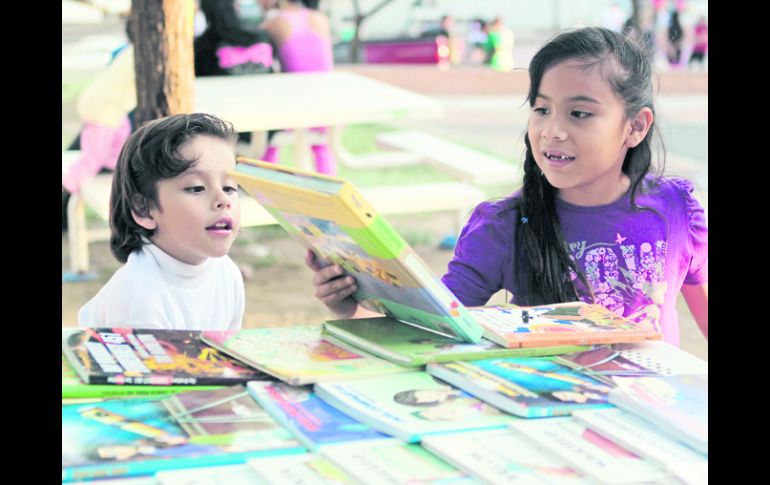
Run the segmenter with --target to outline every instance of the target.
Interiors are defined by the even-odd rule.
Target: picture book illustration
[[[633,342],[643,340],[659,340],[663,337],[653,326],[644,322],[633,322],[597,304],[588,304],[581,302],[529,307],[521,307],[509,304],[469,308],[470,313],[485,327],[485,337],[508,347],[540,345],[590,344]]]
[[[583,373],[614,387],[612,376],[651,376],[660,375],[654,370],[648,369],[626,358],[621,351],[607,346],[600,346],[595,348],[575,353],[557,356],[555,360],[574,369],[579,372]]]
[[[323,264],[338,264],[357,280],[358,287],[353,296],[364,307],[401,321],[420,326],[432,331],[471,342],[479,342],[484,329],[473,319],[465,308],[398,233],[365,199],[351,183],[345,180],[247,159],[239,158],[234,174],[238,183],[264,207],[294,239],[304,247],[313,250]]]

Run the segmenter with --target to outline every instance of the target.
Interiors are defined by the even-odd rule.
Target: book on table
[[[622,351],[607,345],[603,345],[574,353],[565,353],[554,357],[555,361],[602,382],[614,388],[613,376],[653,376],[660,375],[656,370],[645,367],[625,357]]]
[[[585,375],[559,364],[550,358],[534,358],[504,358],[486,359],[461,362],[432,363],[427,366],[427,372],[449,383],[506,412],[526,418],[536,418],[569,414],[575,410],[609,406],[607,397],[611,387]]]
[[[93,404],[62,406],[62,481],[67,481],[126,476],[150,475],[165,470],[244,463],[248,459],[258,456],[305,452],[305,448],[296,441],[287,430],[274,421],[248,394],[243,386],[231,386],[213,391],[192,391],[171,396],[161,400],[135,399],[114,400]]]
[[[235,385],[254,380],[270,379],[266,374],[251,368],[200,341],[200,331],[105,328],[66,328],[62,327],[62,352],[84,384],[164,386],[179,385]]]
[[[387,317],[336,320],[329,320],[324,323],[324,331],[358,348],[404,366],[417,367],[433,362],[442,362],[499,357],[528,357],[567,354],[587,350],[590,346],[560,346],[529,348],[509,348],[503,347],[487,339],[483,339],[477,343],[471,343],[433,333],[426,332],[410,325],[401,325]]]
[[[625,411],[637,416],[655,426],[662,432],[703,454],[708,455],[708,375],[694,374],[683,375],[648,377],[613,377],[617,387],[610,392],[609,401]]]
[[[570,417],[559,417],[540,420],[519,420],[511,423],[510,428],[521,437],[588,478],[592,482],[615,484],[659,483],[669,478],[669,473],[661,467],[638,456],[611,440],[607,439]]]
[[[298,441],[310,450],[316,450],[322,446],[361,440],[388,438],[387,436],[341,412],[316,396],[310,386],[290,386],[284,383],[260,381],[254,381],[247,384],[247,389],[254,399],[279,423],[289,430]]]
[[[256,458],[248,460],[247,464],[261,481],[252,483],[304,485],[357,485],[361,483],[330,460],[315,453],[298,454]],[[237,485],[231,483],[222,485]]]
[[[356,279],[358,288],[352,296],[364,307],[399,321],[448,336],[475,343],[481,339],[484,330],[401,236],[367,201],[351,182],[342,179],[274,164],[239,158],[233,175],[242,188],[259,202],[293,238],[306,248],[313,250],[323,264],[337,263]]]
[[[546,483],[582,485],[587,482],[585,477],[548,453],[543,451],[510,429],[496,429],[425,436],[421,442],[422,446],[464,472],[488,484],[500,485],[512,483]]]
[[[63,404],[74,403],[75,400],[83,400],[90,399],[95,401],[106,399],[143,397],[156,396],[160,397],[192,390],[211,390],[223,388],[220,386],[167,386],[88,384],[82,382],[62,353],[62,398]]]
[[[573,412],[573,418],[582,423],[595,432],[615,442],[634,453],[671,471],[684,466],[700,467],[707,466],[708,457],[673,439],[666,433],[641,418],[617,408],[597,410],[584,410]]]
[[[466,474],[424,448],[418,444],[404,443],[394,439],[385,439],[346,443],[322,448],[319,453],[351,476],[358,484],[377,485],[402,484],[471,484],[479,483]]]
[[[365,380],[319,383],[314,386],[314,393],[329,404],[357,421],[368,425],[381,432],[408,442],[418,442],[424,436],[435,433],[502,428],[515,418],[457,388],[447,384],[422,371],[412,371],[404,373],[374,377]]]
[[[536,347],[558,345],[592,345],[637,342],[662,339],[662,334],[647,322],[634,322],[600,305],[581,302],[562,303],[524,307],[508,304],[469,308],[470,312],[484,328],[484,337],[506,347]]]
[[[296,325],[287,327],[245,329],[226,331],[206,331],[202,333],[201,339],[212,346],[255,368],[265,372],[291,385],[302,385],[318,382],[351,379],[362,379],[376,375],[409,371],[408,369],[357,349],[329,335],[322,334],[322,325]]]

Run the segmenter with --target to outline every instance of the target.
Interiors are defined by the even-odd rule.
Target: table
[[[635,362],[652,368],[665,375],[680,374],[708,374],[708,363],[701,359],[675,346],[663,341],[651,341],[623,345],[621,351],[624,356]],[[154,477],[136,477],[131,478],[100,480],[85,482],[91,485],[156,485],[157,482]]]
[[[213,114],[231,122],[239,132],[257,132],[257,141],[252,145],[253,153],[261,155],[267,130],[280,129],[294,129],[299,153],[298,166],[309,169],[308,127],[329,127],[327,142],[341,163],[353,167],[371,167],[401,165],[415,163],[423,157],[418,155],[394,151],[354,157],[345,150],[341,142],[341,134],[344,124],[392,122],[404,119],[436,119],[443,115],[444,109],[440,101],[347,71],[332,71],[319,73],[282,73],[266,75],[223,76],[195,78],[195,110]]]

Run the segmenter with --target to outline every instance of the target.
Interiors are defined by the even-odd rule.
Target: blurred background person
[[[688,66],[692,68],[694,63],[697,63],[701,69],[705,69],[705,58],[708,47],[708,27],[705,16],[700,16],[699,19],[694,27],[694,36],[692,53],[688,62]]]
[[[282,72],[327,72],[333,70],[332,45],[329,20],[325,14],[317,10],[318,0],[261,0],[261,4],[265,12],[271,11],[265,15],[266,20],[261,24],[261,28],[267,33],[276,49]],[[312,140],[311,145],[316,171],[323,174],[334,175],[336,171],[336,161],[325,141],[326,127],[315,127],[311,129],[325,139]],[[278,160],[279,146],[269,144],[261,159],[274,163]]]

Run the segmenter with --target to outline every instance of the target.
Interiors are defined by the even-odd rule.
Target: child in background
[[[262,6],[265,11],[277,7],[261,26],[268,34],[276,47],[282,72],[324,72],[333,70],[332,46],[329,21],[326,15],[316,9],[318,0],[295,1],[291,0],[262,0]],[[336,161],[327,144],[322,142],[311,143],[316,171],[323,174],[332,175],[336,174]],[[261,159],[273,163],[278,160],[278,147],[270,144]],[[311,129],[322,135],[326,135],[326,127],[315,127]]]
[[[173,115],[146,123],[130,136],[121,152],[115,171],[110,200],[111,251],[123,265],[95,296],[77,313],[80,327],[101,327],[157,328],[181,330],[224,330],[241,328],[244,311],[244,286],[240,270],[227,255],[239,229],[240,207],[236,182],[229,173],[235,166],[235,133],[231,124],[207,114]]]
[[[442,280],[465,306],[483,305],[501,288],[511,293],[513,304],[534,305],[580,300],[597,303],[634,321],[647,321],[662,332],[666,341],[679,345],[679,328],[675,301],[681,291],[702,333],[708,338],[708,231],[703,208],[692,195],[693,183],[651,174],[655,109],[653,103],[652,68],[644,49],[621,35],[603,28],[587,28],[561,33],[543,46],[529,63],[530,87],[528,100],[532,109],[525,138],[526,148],[523,187],[506,199],[479,204],[462,231],[452,260]],[[313,271],[317,297],[341,318],[366,315],[350,296],[356,288],[355,280],[336,265],[323,266],[310,251],[305,262]]]

